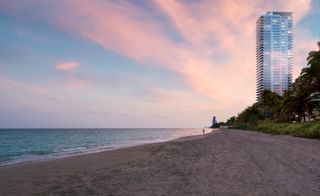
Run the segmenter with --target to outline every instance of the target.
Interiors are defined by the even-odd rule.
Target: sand
[[[300,195],[307,196],[320,196],[320,140],[305,139],[286,136],[275,136],[254,132],[234,130],[221,130],[201,136],[189,137],[174,141],[139,146],[109,151],[70,157],[54,160],[0,168],[0,195]]]

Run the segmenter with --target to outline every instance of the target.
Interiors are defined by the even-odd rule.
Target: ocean
[[[6,166],[14,164],[19,164],[27,162],[46,160],[75,155],[83,153],[89,153],[126,147],[142,144],[161,142],[175,139],[186,136],[202,134],[202,129],[188,128],[171,128],[169,129],[0,129],[0,166]]]

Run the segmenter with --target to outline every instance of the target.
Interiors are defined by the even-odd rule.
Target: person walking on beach
[[[205,134],[205,130],[203,128],[203,134]]]

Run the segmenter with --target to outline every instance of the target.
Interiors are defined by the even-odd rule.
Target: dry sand
[[[202,136],[190,137],[175,141],[133,147],[42,162],[0,168],[0,195],[144,195],[285,195],[320,196],[320,141],[316,140],[297,138],[286,136],[273,136],[254,132],[230,130],[222,130],[215,133]]]

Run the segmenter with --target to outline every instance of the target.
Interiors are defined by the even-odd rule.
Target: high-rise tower
[[[256,24],[256,60],[257,68],[256,66],[257,78],[257,87],[256,94],[258,100],[261,96],[263,90],[270,90],[280,95],[289,88],[292,82],[292,71],[293,57],[292,53],[293,43],[293,36],[292,32],[293,24],[292,12],[268,12],[259,18]]]

